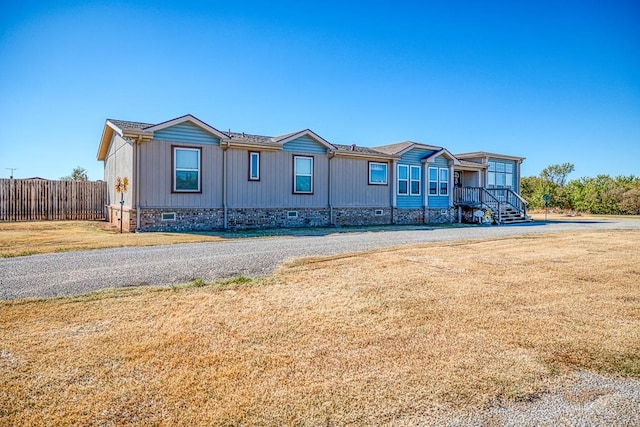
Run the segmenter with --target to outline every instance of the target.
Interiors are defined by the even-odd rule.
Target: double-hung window
[[[249,152],[249,181],[260,181],[260,152]]]
[[[429,167],[429,195],[434,196],[449,196],[449,169],[445,168]]]
[[[398,165],[398,187],[397,191],[398,195],[409,195],[409,165]]]
[[[173,192],[201,192],[201,148],[195,148],[179,147],[173,146]]]
[[[369,162],[369,185],[387,185],[387,163]]]
[[[442,196],[448,196],[449,192],[449,169],[445,168],[440,168],[439,171],[439,195]]]
[[[438,169],[439,168],[431,167],[428,169],[429,177],[429,195],[433,195],[434,196],[438,195],[438,180],[439,176]]]
[[[417,166],[410,166],[410,195],[421,195],[421,167]]]
[[[313,194],[313,157],[294,156],[294,175],[293,192],[301,194]]]

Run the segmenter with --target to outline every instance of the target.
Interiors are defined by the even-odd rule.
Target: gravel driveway
[[[254,277],[270,273],[284,260],[297,257],[338,254],[384,247],[429,242],[481,239],[538,233],[600,229],[640,229],[640,220],[625,219],[614,221],[564,221],[505,226],[447,228],[411,227],[377,228],[366,231],[306,230],[296,235],[261,238],[237,238],[219,242],[167,245],[163,246],[104,249],[0,259],[0,299],[6,300],[33,297],[47,297],[81,294],[105,288],[146,285],[167,285],[187,282],[194,279],[209,281],[240,275]]]

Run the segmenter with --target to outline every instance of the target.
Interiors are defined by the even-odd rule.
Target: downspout
[[[423,193],[423,223],[428,223],[428,183],[429,185],[428,178],[428,163],[423,161],[422,166],[423,170],[422,171],[421,176],[423,180],[420,185],[421,185]]]
[[[140,158],[139,153],[140,149],[139,146],[142,141],[142,136],[139,136],[137,141],[135,145],[134,145],[135,165],[134,179],[135,185],[135,193],[134,193],[136,213],[136,218],[135,231],[137,232],[139,228],[140,224],[140,201],[139,203],[140,185],[139,179],[140,173]]]
[[[328,194],[329,216],[329,222],[331,226],[335,225],[334,222],[332,199],[332,193],[331,189],[332,185],[332,177],[331,160],[335,157],[335,152],[329,151],[328,154]]]
[[[395,212],[397,205],[397,188],[396,190],[397,182],[396,176],[397,172],[397,161],[392,159],[392,167],[391,173],[392,177],[391,184],[391,223],[395,225]]]
[[[223,148],[223,183],[222,181],[223,189],[223,228],[226,229],[228,228],[228,217],[227,194],[227,151],[229,147],[229,141],[226,142],[226,147]]]

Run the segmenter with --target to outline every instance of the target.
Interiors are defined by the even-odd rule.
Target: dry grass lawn
[[[549,388],[577,369],[640,379],[640,231],[605,231],[528,236],[488,241],[429,244],[292,262],[273,276],[251,282],[158,289],[132,289],[50,300],[5,302],[0,305],[0,425],[108,425],[137,424],[206,425],[338,425],[403,424],[423,421],[449,410],[473,410],[503,399],[528,399]]]
[[[0,258],[45,253],[90,249],[132,246],[145,246],[178,243],[186,243],[221,240],[218,236],[202,234],[174,233],[124,233],[120,234],[118,229],[112,227],[104,221],[42,221],[38,222],[0,222]]]

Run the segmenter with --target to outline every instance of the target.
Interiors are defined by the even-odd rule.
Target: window
[[[387,185],[387,163],[369,162],[369,185]]]
[[[439,171],[439,195],[442,196],[448,196],[449,192],[449,169],[444,168],[440,168]]]
[[[249,181],[260,181],[260,152],[249,152]]]
[[[410,166],[410,195],[420,195],[421,189],[420,190],[421,182],[421,168],[418,166]]]
[[[495,172],[496,168],[496,163],[491,161],[488,164],[487,181],[487,185],[490,187],[495,187],[496,183],[496,176]]]
[[[449,169],[443,168],[429,167],[429,195],[434,196],[449,196]]]
[[[173,192],[201,192],[201,148],[193,148],[173,147]]]
[[[409,175],[408,177],[409,170],[409,166],[405,165],[398,165],[398,187],[397,191],[398,195],[409,195],[409,190],[408,186],[409,182]]]
[[[176,214],[175,212],[167,213],[163,212],[161,215],[161,221],[175,221],[176,219]]]
[[[505,169],[506,187],[508,188],[512,188],[513,186],[513,173],[514,165],[510,163],[506,163],[508,164],[505,164]]]
[[[313,193],[313,158],[311,157],[294,156],[294,193],[311,194]]]
[[[429,167],[429,195],[437,195],[438,193],[438,168]]]
[[[514,167],[513,163],[507,163],[490,161],[488,164],[487,179],[487,186],[492,187],[513,188],[513,175]]]

